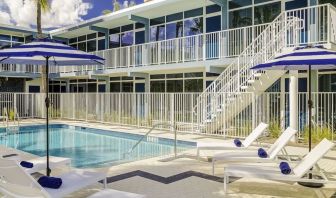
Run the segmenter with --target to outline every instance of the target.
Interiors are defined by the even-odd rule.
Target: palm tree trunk
[[[42,27],[41,18],[42,12],[41,1],[39,0],[36,1],[37,5],[37,19],[36,23],[37,29],[37,37],[38,39],[43,38]],[[42,67],[41,80],[41,93],[44,93],[46,89],[46,85],[45,81],[46,77],[46,66],[40,66]]]
[[[37,38],[42,38],[42,30],[41,19],[42,11],[41,4],[40,0],[38,0],[36,1],[37,5],[37,21],[36,26],[37,24]]]

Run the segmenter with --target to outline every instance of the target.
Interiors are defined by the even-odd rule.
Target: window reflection
[[[150,32],[151,41],[158,41],[165,40],[165,25],[159,25],[157,26],[151,27]]]
[[[96,47],[96,40],[91,40],[93,41],[88,41],[87,44],[87,51],[90,52],[96,51],[97,47],[96,49],[97,45]]]
[[[184,24],[185,36],[190,36],[200,34],[203,32],[203,18],[195,18],[193,19],[189,19],[185,20]]]
[[[124,32],[126,33],[122,33],[121,36],[121,46],[128,46],[133,45],[133,39],[134,37],[133,32]]]
[[[113,34],[111,35],[110,36],[110,42],[109,47],[112,48],[116,48],[120,47],[120,35],[118,34]]]
[[[248,9],[244,9],[233,11],[230,12],[229,15],[230,20],[229,21],[230,28],[235,28],[239,27],[248,26],[252,25],[252,8],[246,8]]]
[[[281,10],[281,2],[276,2],[276,3],[259,6],[255,7],[254,16],[254,20],[255,24],[257,24],[268,23],[272,21],[280,14]]]
[[[178,38],[183,36],[183,23],[181,20],[180,22],[172,23],[166,25],[166,35],[167,39],[171,39]]]
[[[220,31],[221,29],[221,17],[220,15],[218,16],[210,17],[206,18],[206,33]]]

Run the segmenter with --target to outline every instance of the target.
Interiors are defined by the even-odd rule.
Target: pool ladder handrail
[[[5,106],[3,109],[3,115],[1,116],[0,117],[2,120],[3,124],[6,128],[7,130],[8,126],[8,119],[9,121],[7,109]]]
[[[146,137],[156,128],[159,126],[169,126],[173,128],[174,132],[174,155],[176,159],[177,153],[177,132],[175,124],[167,123],[159,123],[154,125],[153,126],[153,127],[142,137],[141,138],[128,152],[124,153],[124,158],[127,154],[128,155],[134,151],[134,150],[145,138]]]

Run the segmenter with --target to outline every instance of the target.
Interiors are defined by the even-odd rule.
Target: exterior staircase
[[[253,104],[258,96],[264,92],[286,72],[277,70],[254,71],[249,68],[264,63],[272,59],[281,53],[288,52],[297,46],[309,44],[322,44],[332,49],[336,50],[336,8],[329,4],[315,6],[283,12],[240,54],[232,64],[228,66],[218,78],[200,95],[194,108],[197,121],[197,128],[198,132],[218,135],[230,135],[230,131],[237,123],[236,118]],[[258,113],[255,108],[252,116]],[[256,124],[252,117],[252,126]]]
[[[281,13],[236,59],[233,63],[226,68],[222,73],[199,97],[194,110],[197,121],[197,132],[218,135],[228,135],[231,128],[236,124],[234,119],[249,106],[254,102],[256,96],[260,93],[264,92],[286,72],[277,70],[257,71],[249,69],[256,65],[264,63],[272,59],[280,54],[291,50],[295,47],[306,43],[302,43],[302,32],[306,31],[305,26],[306,21],[292,11],[287,11]],[[328,10],[332,9],[336,13],[334,9],[331,5],[327,5]],[[253,122],[251,125],[258,124]]]

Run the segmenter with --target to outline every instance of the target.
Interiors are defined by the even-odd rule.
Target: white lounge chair
[[[46,170],[46,156],[42,157],[38,157],[27,160],[24,160],[34,164],[33,168],[23,168],[27,173],[31,174],[37,172]],[[49,159],[49,163],[50,169],[55,169],[59,167],[69,167],[70,169],[71,163],[71,159],[69,158],[58,157],[54,156],[50,156]],[[17,161],[19,164],[22,160],[20,154],[15,150],[11,148],[3,147],[5,146],[0,146],[0,157]]]
[[[26,161],[33,163],[33,168],[23,168],[26,172],[30,174],[46,170],[46,157],[38,157]],[[49,168],[52,170],[61,167],[68,167],[70,171],[71,164],[71,160],[70,158],[66,158],[60,157],[50,156],[49,159]]]
[[[319,183],[317,184],[326,183],[336,183],[335,181],[329,181],[327,177],[322,172],[318,173],[324,178],[319,180],[315,179],[304,179],[303,176],[310,172],[310,169],[314,167],[321,158],[330,150],[336,145],[326,139],[324,139],[309,153],[301,160],[301,162],[294,167],[289,175],[282,174],[278,166],[264,166],[260,165],[256,166],[250,165],[227,165],[224,169],[224,192],[227,192],[228,188],[229,177],[257,178],[271,180],[275,181],[296,182],[302,182]]]
[[[265,149],[267,153],[267,157],[265,158],[260,158],[258,155],[258,151],[256,150],[246,150],[234,152],[227,152],[215,154],[212,159],[212,172],[214,175],[215,164],[216,162],[221,161],[228,163],[235,163],[239,162],[239,163],[243,162],[250,163],[256,162],[254,163],[261,162],[274,162],[275,159],[279,152],[284,149],[284,148],[291,139],[297,132],[298,131],[293,129],[289,127],[288,127],[275,142],[270,148],[266,149]]]
[[[221,143],[209,142],[197,142],[197,157],[199,158],[201,149],[202,150],[239,150],[248,148],[253,142],[257,140],[264,131],[268,128],[268,124],[261,122],[251,133],[250,135],[246,137],[244,141],[242,141],[242,145],[241,147],[237,147],[232,140],[225,142]]]
[[[37,197],[58,198],[63,197],[78,190],[79,190],[103,180],[104,186],[106,188],[106,173],[80,170],[75,170],[56,177],[62,178],[62,184],[59,189],[43,188],[31,175],[24,171],[22,167],[15,162],[14,160],[0,159],[0,190],[2,193],[11,197]]]

